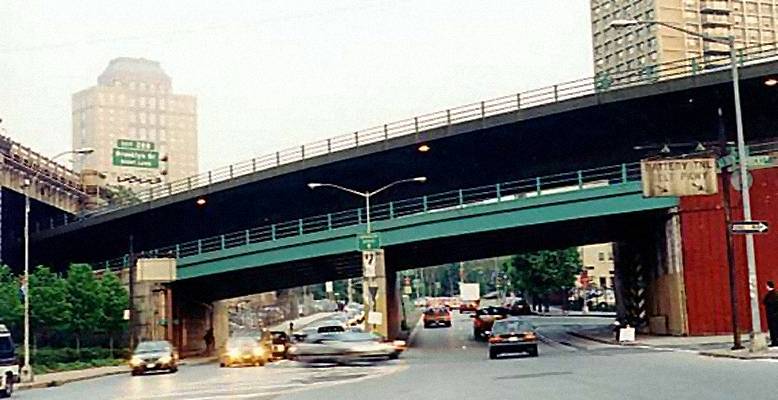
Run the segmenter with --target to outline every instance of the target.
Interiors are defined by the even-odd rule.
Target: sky
[[[198,97],[199,162],[200,172],[306,143],[414,116],[593,75],[589,0],[361,0],[145,1],[73,1],[3,0],[0,4],[0,104],[1,132],[47,156],[71,148],[71,94],[96,84],[97,77],[115,57],[141,57],[158,61],[173,80],[173,91]]]

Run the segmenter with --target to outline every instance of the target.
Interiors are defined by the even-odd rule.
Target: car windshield
[[[0,338],[0,358],[4,358],[13,357],[14,353],[14,345],[12,341],[10,336],[4,336]]]
[[[508,310],[502,307],[486,307],[488,308],[481,309],[477,311],[478,316],[479,315],[504,315],[508,314]]]
[[[155,341],[153,342],[141,342],[137,347],[134,353],[166,352],[170,352],[171,348],[169,343],[160,341]]]
[[[494,334],[519,333],[523,332],[532,331],[534,327],[528,321],[514,320],[503,320],[495,323],[492,330]]]

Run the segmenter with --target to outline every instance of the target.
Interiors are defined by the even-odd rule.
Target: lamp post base
[[[21,382],[33,382],[34,379],[32,369],[28,366],[26,365],[20,368],[20,378]]]
[[[749,334],[750,342],[748,347],[750,352],[759,352],[767,350],[767,344],[766,335],[761,332],[752,332]]]

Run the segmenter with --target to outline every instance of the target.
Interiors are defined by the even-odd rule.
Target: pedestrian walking
[[[778,294],[775,290],[775,283],[771,280],[767,282],[767,292],[763,299],[763,303],[765,308],[768,325],[771,341],[770,346],[773,347],[778,346]]]
[[[210,355],[212,351],[214,342],[214,337],[213,328],[209,328],[203,338],[205,342],[206,346],[205,354]]]

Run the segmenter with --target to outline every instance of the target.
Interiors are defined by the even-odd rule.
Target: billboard
[[[642,160],[641,165],[641,172],[644,197],[677,196],[710,195],[718,192],[718,185],[716,163],[715,158],[708,158],[671,159],[655,160]]]

